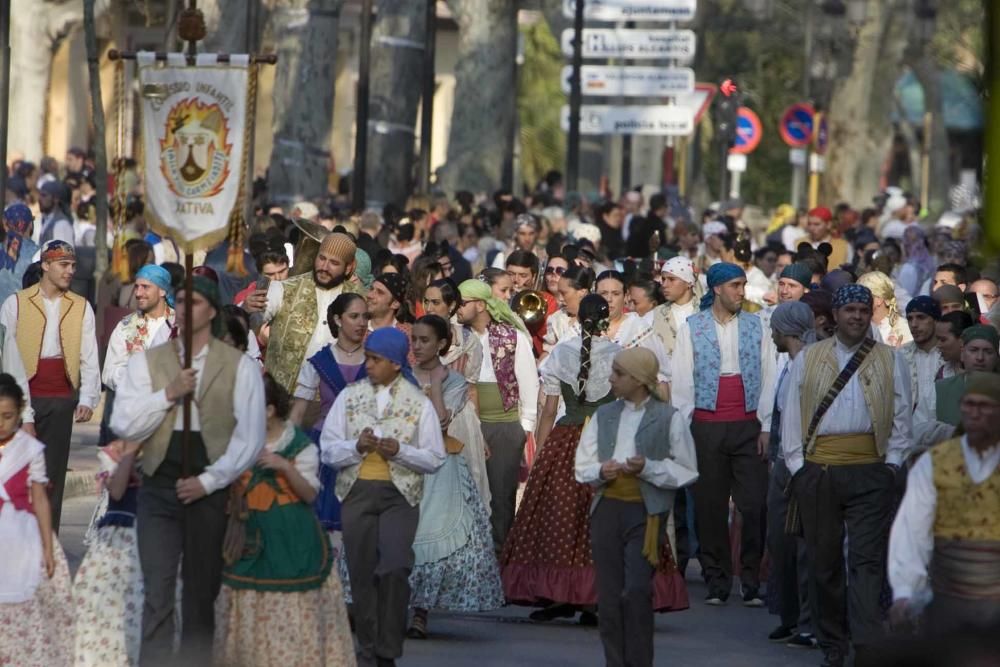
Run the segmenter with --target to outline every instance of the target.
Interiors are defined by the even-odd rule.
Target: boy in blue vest
[[[659,366],[654,353],[640,346],[620,352],[614,359],[610,383],[617,401],[600,407],[582,432],[575,459],[575,479],[595,487],[595,497],[591,510],[591,541],[598,588],[599,628],[608,667],[641,667],[653,665],[653,578],[657,571],[669,565],[663,550],[666,521],[676,490],[694,482],[698,476],[694,444],[687,422],[677,410],[656,398]]]

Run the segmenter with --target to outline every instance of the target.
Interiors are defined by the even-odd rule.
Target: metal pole
[[[815,19],[815,3],[809,0],[806,4],[806,18],[804,42],[804,57],[802,83],[802,102],[809,102],[811,94],[811,64],[814,45]],[[806,181],[807,167],[805,163],[801,165],[793,165],[793,174],[791,200],[791,205],[796,209],[800,208],[803,187]]]
[[[632,185],[631,169],[632,163],[632,144],[633,142],[631,133],[622,135],[622,154],[621,177],[621,184],[620,191],[623,195],[626,190],[630,189]],[[633,21],[627,21],[624,27],[627,29],[634,29],[637,24]],[[634,62],[626,59],[622,62],[626,68]],[[627,103],[627,100],[623,99],[622,104]]]
[[[6,204],[7,158],[7,145],[10,79],[10,9],[11,4],[10,0],[5,0],[2,4],[2,8],[0,16],[0,56],[3,60],[2,71],[2,82],[0,82],[0,203]]]
[[[421,114],[419,169],[419,189],[422,193],[429,194],[431,177],[431,154],[433,123],[433,100],[436,88],[435,73],[436,21],[436,0],[426,0],[424,57],[423,70],[423,84]]]
[[[254,202],[252,197],[255,172],[255,132],[251,132],[253,138],[243,150],[248,151],[246,172],[244,176],[247,190],[251,196],[244,197],[244,218],[252,228],[254,219],[253,214]],[[257,47],[257,33],[259,0],[247,0],[246,29],[246,36],[245,45],[247,54],[255,54]],[[257,102],[256,98],[249,101],[255,111]],[[255,63],[251,62],[249,67],[258,67]]]
[[[920,199],[921,201],[921,212],[924,213],[928,210],[930,194],[930,153],[932,140],[933,124],[933,113],[927,110],[924,115],[921,163]]]
[[[569,130],[567,150],[567,170],[566,183],[567,191],[574,191],[578,190],[579,166],[580,132],[580,111],[582,104],[581,73],[582,61],[582,36],[584,21],[584,10],[585,0],[576,0],[575,4],[574,25],[574,38],[571,80]]]
[[[193,357],[192,347],[193,343],[192,314],[193,296],[193,252],[185,252],[185,293],[183,341],[184,349],[184,365],[186,369],[192,367]],[[192,416],[192,395],[189,393],[184,396],[183,409],[182,463],[182,478],[188,477],[190,472],[190,439]],[[188,40],[186,50],[189,65],[194,65],[194,59],[197,53],[197,40]],[[197,0],[188,0],[188,9],[194,12],[197,8]]]
[[[354,172],[352,178],[352,204],[355,211],[360,212],[365,209],[366,198],[367,144],[368,134],[369,100],[370,50],[372,27],[372,0],[363,0],[362,5],[359,50],[359,75],[357,89],[356,135]]]
[[[724,139],[719,137],[720,151],[720,166],[719,171],[720,175],[719,196],[720,204],[728,197],[728,172],[727,165],[729,150],[728,142]]]

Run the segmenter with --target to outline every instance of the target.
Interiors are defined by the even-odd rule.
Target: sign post
[[[809,180],[808,205],[810,209],[818,206],[819,196],[820,174],[825,172],[825,155],[828,145],[828,125],[824,113],[817,113],[814,122],[815,128],[812,140],[814,151],[809,160]]]
[[[574,37],[572,53],[572,67],[569,102],[568,136],[567,147],[567,167],[566,186],[569,191],[574,191],[578,189],[580,129],[580,117],[582,102],[581,82],[582,58],[582,43],[585,7],[585,0],[576,0],[573,7],[573,31]]]
[[[796,209],[800,206],[805,177],[808,154],[806,149],[813,139],[814,131],[815,110],[810,104],[800,103],[789,106],[782,115],[779,124],[779,134],[790,148],[789,160],[793,167],[791,197],[791,205]]]

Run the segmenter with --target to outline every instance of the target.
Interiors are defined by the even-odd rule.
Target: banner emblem
[[[230,172],[230,156],[233,147],[228,141],[229,135],[228,124],[224,113],[218,104],[204,104],[196,98],[186,98],[171,108],[166,118],[160,156],[161,170],[171,191],[179,197],[194,198],[214,196],[221,191]]]

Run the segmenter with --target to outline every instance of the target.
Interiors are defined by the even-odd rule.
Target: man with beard
[[[245,308],[249,313],[263,312],[263,322],[271,324],[266,357],[266,367],[276,381],[290,392],[294,391],[299,371],[305,360],[333,341],[326,319],[327,308],[340,293],[363,290],[357,284],[347,280],[355,268],[356,243],[352,236],[336,231],[323,239],[317,254],[312,272],[281,281],[272,281],[266,291],[258,290],[246,298]]]
[[[66,212],[66,207],[69,203],[70,194],[66,185],[58,181],[51,181],[43,185],[39,193],[39,207],[41,214],[41,233],[39,243],[43,245],[52,240],[60,240],[72,245],[75,240],[75,235],[72,222]]]
[[[901,352],[906,359],[911,372],[911,386],[914,411],[920,403],[925,403],[933,393],[930,389],[942,364],[941,356],[937,346],[936,325],[941,316],[941,310],[937,303],[929,296],[919,296],[910,300],[906,307],[907,321],[913,340],[903,345]]]

